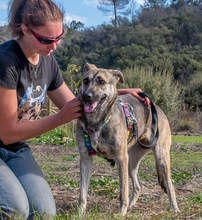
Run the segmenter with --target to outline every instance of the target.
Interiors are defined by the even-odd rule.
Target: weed
[[[119,183],[118,179],[111,178],[106,176],[100,176],[102,177],[96,180],[90,180],[90,186],[94,191],[95,193],[100,194],[106,194],[110,195],[111,198],[117,198],[117,196],[119,193]]]
[[[184,180],[188,180],[192,179],[192,173],[188,173],[190,172],[180,170],[180,171],[175,172],[171,172],[171,176],[174,183],[175,184],[182,184],[182,185],[186,184],[186,181]]]
[[[46,144],[46,143],[55,145],[58,144],[66,145],[71,146],[75,146],[75,140],[73,138],[67,137],[66,136],[66,128],[64,126],[60,126],[62,127],[56,128],[42,135],[35,138],[30,139],[29,142],[32,144]]]
[[[101,220],[123,219],[116,213],[119,205],[119,184],[117,167],[113,168],[103,159],[97,156],[93,157],[94,163],[89,188],[87,209],[85,216],[80,216],[77,212],[77,203],[79,195],[80,180],[79,173],[79,156],[78,149],[73,147],[69,148],[63,144],[59,146],[39,145],[33,147],[33,152],[50,185],[53,190],[57,209],[57,215],[53,218],[56,220],[63,219],[67,220],[71,219],[86,220],[103,219]],[[149,153],[142,161],[139,172],[140,180],[142,187],[142,191],[139,198],[134,207],[132,207],[130,212],[127,212],[125,220],[148,219],[157,219],[161,220],[174,219],[201,219],[201,191],[200,187],[201,181],[201,142],[197,143],[195,137],[189,137],[189,142],[183,142],[186,138],[180,142],[174,141],[171,150],[171,173],[173,182],[176,189],[176,194],[179,207],[181,212],[179,213],[168,212],[166,208],[169,204],[168,199],[161,190],[157,180],[155,164],[153,153]],[[129,180],[130,192],[132,184]],[[62,212],[59,210],[65,210]]]
[[[196,203],[202,203],[202,200],[200,192],[198,192],[194,195],[189,197],[190,201],[191,199],[191,204]]]

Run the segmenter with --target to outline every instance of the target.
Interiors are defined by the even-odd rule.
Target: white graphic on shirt
[[[33,84],[31,84],[31,86],[27,88],[27,89],[18,108],[18,117],[19,121],[32,121],[37,119],[38,118],[41,111],[41,109],[45,101],[46,91],[46,89],[47,87],[45,83],[43,90],[42,87],[40,85],[36,86],[35,90],[33,87]]]

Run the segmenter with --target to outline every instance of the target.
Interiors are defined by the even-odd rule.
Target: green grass
[[[173,142],[188,143],[202,143],[202,136],[172,136],[172,140]]]
[[[67,128],[60,126],[62,127],[57,128],[46,133],[38,137],[34,138],[32,138],[29,142],[32,144],[41,144],[45,143],[54,144],[59,144],[71,146],[75,146],[76,144],[74,139],[66,136],[68,136],[67,129]],[[172,136],[172,140],[173,142],[188,143],[202,143],[202,136]],[[65,136],[65,140],[64,138]]]
[[[29,142],[29,143],[34,144],[47,144],[57,145],[59,144],[69,146],[67,147],[75,146],[76,144],[74,139],[70,137],[69,136],[68,132],[68,128],[64,126],[60,126],[60,127],[54,129],[42,135],[35,138],[30,139]]]
[[[163,194],[159,185],[155,165],[154,155],[151,151],[142,161],[140,166],[139,175],[140,181],[143,186],[143,190],[135,206],[131,211],[127,213],[125,218],[120,217],[117,213],[119,202],[119,183],[117,167],[111,167],[105,159],[95,156],[93,166],[89,187],[87,208],[85,216],[80,216],[77,211],[78,199],[80,185],[79,154],[74,140],[70,141],[71,148],[67,147],[68,143],[63,143],[63,137],[64,133],[59,128],[49,133],[32,141],[33,144],[42,144],[47,143],[53,145],[52,150],[49,146],[41,147],[40,153],[36,148],[35,156],[51,187],[56,190],[60,194],[55,194],[55,198],[58,210],[56,216],[52,219],[65,219],[92,220],[97,219],[101,220],[120,219],[128,220],[145,219],[157,220],[178,219],[201,219],[202,215],[201,210],[201,204],[202,202],[200,184],[201,184],[202,156],[202,136],[195,137],[189,136],[172,136],[173,143],[171,149],[171,174],[173,183],[176,190],[177,200],[181,213],[173,213],[166,210],[169,204],[167,195]]]
[[[119,182],[117,178],[113,178],[105,176],[101,176],[100,178],[92,180],[90,180],[90,188],[97,194],[104,194],[108,195],[112,198],[117,198],[117,197],[119,194]]]

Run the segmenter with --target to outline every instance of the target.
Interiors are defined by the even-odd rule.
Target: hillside
[[[62,71],[66,72],[68,64],[72,64],[83,67],[86,62],[93,63],[99,67],[115,69],[119,69],[123,72],[129,68],[141,67],[146,71],[151,67],[154,75],[157,72],[166,72],[173,76],[173,83],[179,82],[182,87],[181,96],[177,99],[182,99],[182,102],[187,110],[195,110],[200,111],[202,107],[202,6],[201,1],[174,0],[169,4],[162,4],[162,1],[152,1],[148,0],[146,4],[137,12],[133,13],[133,16],[119,16],[116,28],[113,24],[102,24],[96,27],[87,28],[79,22],[73,21],[69,26],[65,26],[66,34],[58,48],[54,53],[57,60]],[[0,27],[0,43],[1,43],[11,38],[5,27]],[[134,86],[138,87],[141,86],[137,84]]]

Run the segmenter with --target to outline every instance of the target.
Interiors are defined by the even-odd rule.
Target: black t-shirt
[[[54,90],[60,87],[63,83],[63,79],[61,74],[57,63],[55,59],[52,55],[46,56],[40,56],[40,59],[38,65],[34,65],[29,62],[21,49],[19,45],[16,40],[11,40],[0,45],[0,86],[5,88],[14,89],[17,91],[18,107],[18,117],[19,121],[28,121],[37,119],[41,111],[41,109],[45,101],[46,91]],[[16,151],[24,147],[28,147],[26,141],[22,141],[12,144],[8,145],[4,145],[0,139],[0,147],[2,147],[9,150]]]

